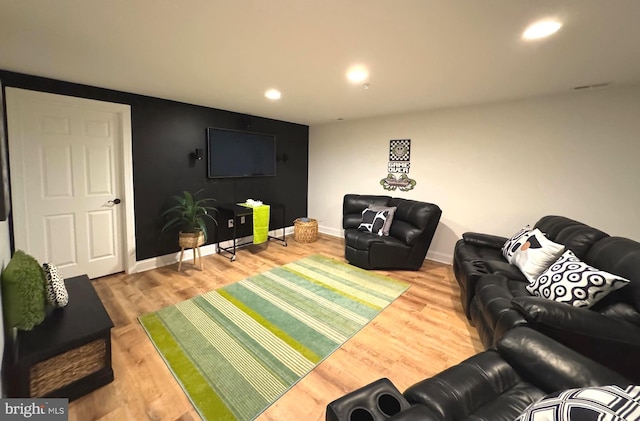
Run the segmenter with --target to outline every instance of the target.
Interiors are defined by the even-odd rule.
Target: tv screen
[[[207,128],[208,178],[248,177],[275,176],[276,170],[276,148],[275,135],[218,128]]]

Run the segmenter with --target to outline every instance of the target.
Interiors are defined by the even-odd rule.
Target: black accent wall
[[[136,260],[142,260],[178,251],[177,233],[160,234],[164,221],[159,214],[171,204],[170,197],[186,190],[193,192],[202,190],[198,197],[213,197],[220,203],[242,202],[248,198],[283,204],[285,208],[284,221],[279,213],[271,212],[271,229],[293,225],[293,219],[307,215],[308,171],[308,126],[173,101],[0,70],[0,78],[5,86],[126,104],[131,105],[136,247]],[[218,127],[276,134],[276,152],[278,157],[287,156],[287,161],[277,160],[276,177],[212,180],[207,178],[206,153],[201,161],[195,161],[189,156],[197,147],[206,151],[206,127]],[[217,231],[222,239],[231,238],[231,232],[221,220]],[[213,242],[215,228],[211,222],[209,243]]]

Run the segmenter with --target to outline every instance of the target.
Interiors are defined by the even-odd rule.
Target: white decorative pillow
[[[535,229],[525,234],[514,244],[518,245],[515,249],[511,258],[511,263],[518,267],[527,279],[531,283],[561,255],[566,246],[550,241],[539,229]]]
[[[557,392],[546,396],[530,405],[525,410],[515,421],[593,421],[591,420],[630,421],[640,419],[640,386],[634,385],[628,386],[624,389],[614,385],[598,387],[588,387]]]
[[[526,287],[530,293],[545,298],[579,307],[589,308],[608,294],[627,285],[630,281],[624,278],[592,267],[581,261],[571,250],[566,250],[562,256],[545,271],[530,285]]]
[[[395,212],[397,209],[397,207],[389,207],[373,205],[370,205],[368,209],[375,211],[388,211],[388,214],[385,220],[382,230],[384,236],[388,236]]]
[[[501,250],[503,255],[508,262],[512,264],[511,259],[514,253],[520,246],[519,241],[523,236],[532,231],[531,226],[527,225],[521,229],[508,240],[506,241]]]
[[[382,237],[383,233],[383,227],[386,220],[389,214],[389,211],[376,211],[366,208],[362,213],[362,221],[358,227],[358,230],[371,232]]]
[[[44,263],[43,267],[46,277],[46,296],[49,303],[56,307],[65,307],[68,303],[68,293],[64,282],[64,278],[61,277],[56,267],[52,264]]]

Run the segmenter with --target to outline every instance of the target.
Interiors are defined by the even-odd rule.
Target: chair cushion
[[[361,231],[356,229],[349,229],[345,231],[345,244],[359,250],[369,250],[372,244],[377,243],[383,243],[390,240],[388,238],[384,238],[375,234],[370,233],[365,231]]]

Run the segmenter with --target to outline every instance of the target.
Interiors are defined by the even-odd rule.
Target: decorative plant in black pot
[[[162,213],[163,217],[168,218],[162,229],[163,233],[175,227],[180,228],[179,237],[179,245],[183,248],[193,248],[198,247],[206,242],[207,238],[207,227],[205,223],[207,218],[218,224],[213,215],[218,209],[211,205],[216,199],[208,198],[197,200],[193,197],[198,193],[194,194],[184,190],[182,196],[175,196],[171,197],[178,203],[173,206]]]

